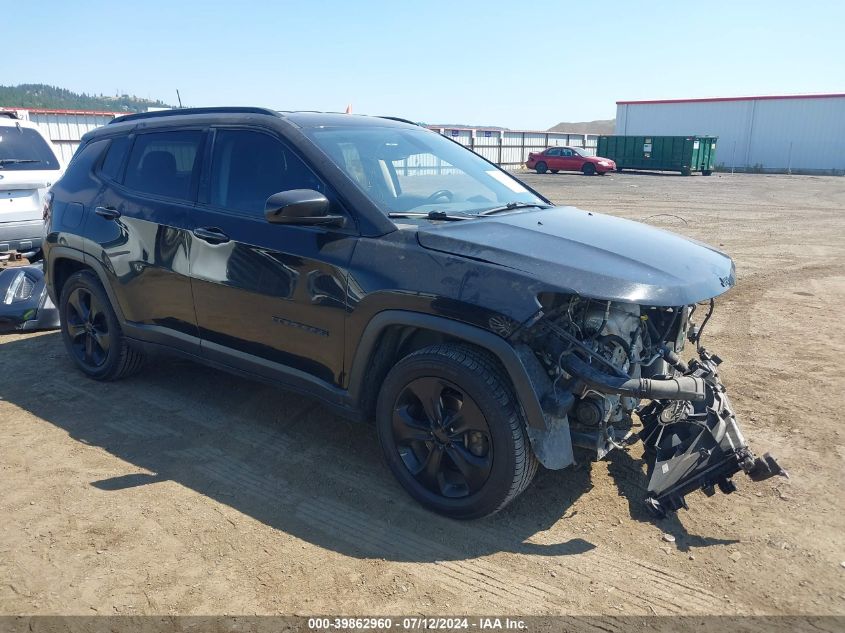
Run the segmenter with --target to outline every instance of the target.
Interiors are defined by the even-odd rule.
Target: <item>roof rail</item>
[[[278,113],[269,109],[253,107],[226,106],[228,107],[211,107],[187,108],[153,111],[149,112],[135,113],[117,117],[108,123],[110,124],[121,122],[160,118],[175,116],[203,114],[216,114],[229,113],[252,114],[259,114],[270,115],[278,117]]]
[[[416,126],[420,126],[420,124],[418,123],[404,118],[392,116],[380,116],[376,117],[379,118],[401,122],[410,124]]]

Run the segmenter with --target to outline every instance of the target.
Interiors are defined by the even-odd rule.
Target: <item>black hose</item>
[[[589,386],[601,392],[621,395],[631,397],[658,400],[680,400],[699,401],[705,399],[705,386],[702,378],[690,376],[682,376],[660,379],[635,378],[614,376],[599,371],[577,356],[571,354],[563,359],[562,366],[569,373],[576,376]]]
[[[708,312],[703,321],[701,326],[698,331],[696,335],[695,341],[696,349],[701,350],[700,341],[704,329],[707,323],[713,314],[715,302],[713,298],[711,298]]]

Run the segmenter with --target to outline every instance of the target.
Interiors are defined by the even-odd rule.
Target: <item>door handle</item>
[[[100,206],[95,208],[95,213],[99,216],[105,219],[110,220],[114,220],[121,217],[121,213],[116,209],[112,207],[104,207]]]
[[[212,244],[221,244],[229,242],[230,238],[218,228],[212,227],[206,227],[202,228],[195,228],[192,232],[195,237]]]

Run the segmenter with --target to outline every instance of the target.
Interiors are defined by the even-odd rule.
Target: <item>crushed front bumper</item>
[[[680,400],[653,400],[638,411],[644,429],[637,435],[643,441],[649,468],[647,506],[654,515],[659,516],[687,507],[684,496],[700,488],[710,497],[717,488],[727,495],[737,489],[731,477],[740,471],[744,472],[754,481],[760,481],[777,475],[789,477],[771,454],[754,457],[741,431],[726,391],[719,378],[717,368],[722,359],[700,347],[698,359],[687,364],[677,360],[675,367],[684,375],[703,379],[706,395],[704,400],[695,402]]]
[[[58,310],[48,296],[42,265],[38,263],[19,266],[0,267],[0,333],[12,331],[26,331],[58,328],[60,324]]]

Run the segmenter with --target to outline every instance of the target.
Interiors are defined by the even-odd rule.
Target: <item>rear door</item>
[[[561,162],[561,150],[558,148],[549,148],[545,153],[547,165],[549,170],[558,170],[562,169]]]
[[[85,251],[100,261],[110,277],[110,282],[126,322],[127,335],[161,343],[199,354],[199,341],[190,284],[187,230],[193,225],[191,216],[195,203],[205,130],[195,129],[154,129],[133,135],[114,138],[99,169],[99,173],[105,185],[86,218],[85,233],[87,239]]]
[[[211,360],[285,382],[299,383],[315,379],[332,384],[340,384],[343,370],[343,337],[346,303],[347,269],[357,237],[350,217],[345,228],[271,224],[264,217],[265,200],[272,194],[293,189],[316,189],[332,200],[332,213],[345,214],[334,194],[289,145],[271,131],[262,128],[224,127],[214,129],[191,239],[191,263],[192,285],[204,356]]]

